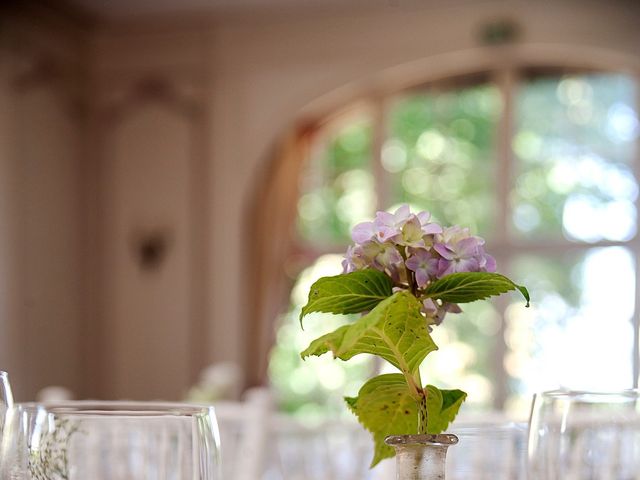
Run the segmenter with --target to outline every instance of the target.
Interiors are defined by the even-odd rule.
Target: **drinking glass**
[[[0,446],[0,478],[15,480],[144,480],[148,479],[167,480],[220,480],[219,438],[215,416],[212,407],[165,403],[121,402],[66,402],[58,404],[16,404],[7,411]]]
[[[534,397],[529,429],[528,460],[529,480],[631,480],[640,478],[640,399],[638,390],[616,392],[593,392],[555,391],[538,394]]]
[[[495,421],[478,421],[474,423],[466,422],[453,423],[447,431],[459,437],[459,443],[447,453],[447,480],[520,480],[525,478],[526,458],[526,445],[527,425],[523,423],[515,423],[500,419]]]

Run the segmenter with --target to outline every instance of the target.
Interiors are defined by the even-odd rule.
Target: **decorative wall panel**
[[[102,285],[103,289],[102,314],[103,335],[102,342],[104,382],[102,388],[108,396],[119,398],[150,399],[156,398],[175,399],[183,394],[190,381],[190,348],[192,321],[192,179],[191,153],[193,148],[192,130],[189,118],[166,102],[154,97],[151,101],[126,103],[127,111],[111,119],[112,131],[106,133],[106,152],[101,164],[102,222],[100,229],[104,263]]]

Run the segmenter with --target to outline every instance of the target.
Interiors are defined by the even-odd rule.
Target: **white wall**
[[[344,105],[359,94],[373,94],[417,81],[482,68],[497,62],[526,61],[600,65],[640,70],[640,8],[629,3],[575,1],[533,2],[513,1],[425,2],[403,7],[392,6],[328,12],[243,15],[129,22],[125,25],[105,25],[84,33],[82,45],[87,73],[84,94],[90,119],[78,128],[65,124],[53,99],[41,92],[21,106],[26,115],[21,133],[13,130],[16,120],[0,110],[0,138],[0,155],[16,140],[24,139],[30,187],[16,191],[17,165],[0,156],[0,288],[0,363],[14,366],[23,362],[14,340],[23,345],[40,327],[49,337],[29,348],[49,364],[43,369],[32,363],[17,371],[29,376],[29,393],[46,381],[67,382],[90,395],[178,398],[203,364],[219,360],[245,361],[246,315],[245,300],[247,229],[255,189],[270,152],[280,135],[297,120],[316,117]],[[150,276],[140,272],[129,246],[132,232],[148,223],[172,231],[173,244],[162,270]],[[518,43],[500,49],[481,46],[478,35],[484,23],[506,17],[522,27]],[[74,188],[73,145],[84,145],[81,167],[85,210],[78,212]],[[33,109],[43,107],[54,130],[43,126],[37,139],[28,132],[40,116]],[[26,235],[16,256],[12,254],[17,230]],[[7,195],[17,195],[27,211],[8,204]],[[33,298],[37,301],[27,311],[15,312]],[[16,97],[0,89],[0,101]],[[79,236],[72,232],[86,224],[89,230]],[[23,230],[13,228],[18,216],[23,219]],[[54,373],[67,369],[63,379]]]
[[[207,61],[198,34],[136,35],[131,42],[128,35],[97,35],[93,49],[90,74],[94,143],[98,155],[89,159],[98,193],[94,204],[96,247],[102,257],[95,271],[97,290],[94,307],[96,358],[92,367],[97,377],[89,389],[102,398],[180,399],[205,364],[202,352],[205,346],[203,332],[205,298],[203,279],[210,242],[205,242],[206,208],[204,167],[208,160],[204,131],[208,119],[203,81]],[[157,268],[145,269],[140,264],[138,242],[147,235],[156,233],[166,237],[166,253]]]
[[[17,20],[4,30],[0,50],[0,190],[0,368],[11,371],[16,397],[22,400],[32,398],[36,390],[48,384],[61,384],[78,391],[82,388],[82,353],[80,336],[82,331],[81,244],[82,214],[80,188],[81,111],[77,86],[79,54],[74,46],[73,31],[35,29]]]
[[[157,105],[148,105],[133,113],[113,134],[113,154],[103,165],[103,220],[105,271],[103,314],[108,323],[101,347],[106,365],[103,389],[107,395],[117,398],[171,398],[188,387],[190,376],[190,299],[190,195],[189,126],[186,120]],[[157,261],[149,260],[148,266],[140,257],[142,244],[148,238],[151,242],[155,237],[166,242]]]

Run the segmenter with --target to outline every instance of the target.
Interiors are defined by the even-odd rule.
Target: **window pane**
[[[639,188],[632,172],[634,142],[638,134],[638,119],[634,109],[635,101],[634,82],[627,76],[608,74],[593,74],[567,77],[538,78],[523,84],[516,100],[517,129],[513,141],[513,148],[517,162],[516,168],[517,180],[512,194],[513,230],[517,237],[565,237],[570,240],[590,242],[602,240],[627,240],[634,236],[636,229],[636,215],[634,203]]]
[[[383,167],[389,174],[391,204],[408,202],[419,210],[429,210],[437,220],[446,224],[458,224],[470,227],[474,233],[487,235],[492,231],[495,200],[494,165],[494,134],[500,111],[500,97],[495,87],[487,85],[478,86],[439,93],[428,93],[406,97],[393,106],[390,113],[390,137],[383,147],[382,158]]]
[[[376,203],[374,180],[370,164],[372,127],[370,118],[366,116],[357,118],[337,128],[328,127],[315,143],[314,150],[301,176],[301,194],[298,204],[298,230],[301,236],[310,243],[344,243],[349,241],[351,228],[356,224],[373,216]]]
[[[558,258],[522,255],[515,259],[513,266],[513,277],[530,288],[532,300],[530,309],[523,308],[520,301],[507,307],[506,316],[507,327],[505,337],[509,352],[505,360],[505,368],[512,378],[514,400],[520,399],[527,403],[533,392],[561,387],[592,390],[607,390],[631,388],[633,384],[633,319],[635,298],[635,260],[630,250],[620,247],[591,249]]]
[[[463,314],[449,314],[441,325],[433,329],[432,336],[439,349],[428,356],[421,369],[421,376],[424,383],[433,384],[440,388],[461,389],[468,393],[466,408],[491,408],[493,389],[492,353],[495,336],[500,327],[498,313],[491,302],[476,302],[462,305]]]
[[[299,318],[301,308],[306,304],[310,287],[319,277],[340,274],[342,255],[324,255],[301,273],[292,291],[289,312],[281,316],[276,343],[270,355],[269,373],[270,380],[282,410],[296,414],[308,420],[321,419],[329,414],[332,416],[349,415],[343,400],[343,395],[356,395],[360,387],[372,373],[373,367],[370,355],[359,355],[346,362],[334,359],[330,353],[319,357],[311,357],[302,362],[300,354],[312,340],[353,320],[355,316],[348,316],[314,313],[307,315],[304,320],[304,330],[301,329]]]

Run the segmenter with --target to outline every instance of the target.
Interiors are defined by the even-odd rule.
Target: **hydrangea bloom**
[[[374,268],[387,274],[393,281],[396,288],[410,290],[419,297],[421,293],[433,281],[449,274],[459,272],[496,272],[496,260],[484,251],[484,239],[470,234],[469,229],[456,226],[444,228],[431,220],[431,215],[427,212],[412,213],[408,205],[402,205],[393,213],[378,211],[373,222],[364,222],[355,226],[352,231],[353,245],[348,248],[342,264],[344,273],[348,273],[366,268]],[[461,311],[458,305],[438,302],[426,298],[423,302],[423,312],[431,324],[440,324],[447,313],[457,313]]]

